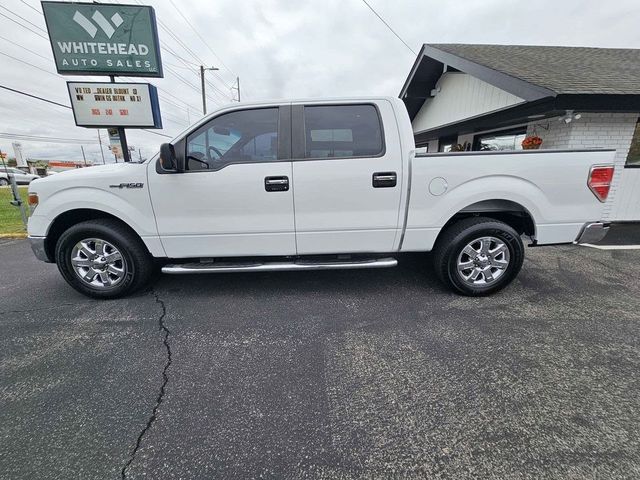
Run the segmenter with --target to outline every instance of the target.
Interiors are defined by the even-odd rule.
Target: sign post
[[[143,77],[163,77],[160,49],[154,9],[150,6],[74,2],[42,1],[42,8],[58,73],[69,75],[109,75],[111,83],[93,87],[91,83],[68,82],[68,87],[77,126],[92,127],[110,127],[110,138],[116,161],[118,156],[113,147],[112,130],[117,129],[121,154],[125,162],[131,161],[124,128],[162,128],[157,93],[154,87],[148,84],[116,84],[115,75],[125,75]],[[136,119],[141,122],[134,125]]]
[[[0,157],[4,170],[7,175],[10,185],[12,192],[13,200],[9,202],[11,205],[19,207],[23,224],[26,229],[28,220],[24,204],[21,199],[15,178],[14,174],[10,172],[7,168],[5,161],[6,154],[3,154],[0,150]]]

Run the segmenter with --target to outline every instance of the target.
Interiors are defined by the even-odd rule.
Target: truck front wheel
[[[483,217],[470,217],[455,223],[442,233],[436,244],[433,257],[435,270],[442,281],[459,293],[470,296],[479,296],[491,294],[505,287],[516,277],[522,266],[524,258],[524,248],[521,238],[513,228],[500,221]]]
[[[128,227],[114,219],[97,219],[79,223],[66,230],[57,241],[55,256],[59,270],[66,281],[79,292],[94,298],[116,298],[131,293],[146,284],[149,280],[153,271],[153,261],[144,244]]]

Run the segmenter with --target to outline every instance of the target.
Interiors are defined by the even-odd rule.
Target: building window
[[[438,152],[450,152],[452,147],[457,143],[458,135],[450,135],[452,136],[440,137],[438,141]]]
[[[636,125],[633,137],[631,143],[629,152],[626,161],[626,166],[633,167],[640,167],[640,121]]]
[[[526,126],[520,127],[520,128],[487,133],[474,136],[473,149],[475,151],[492,151],[515,150],[522,150],[521,144],[526,135]]]

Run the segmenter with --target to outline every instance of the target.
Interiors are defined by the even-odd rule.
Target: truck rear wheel
[[[510,226],[500,221],[484,217],[470,217],[453,224],[442,233],[436,244],[433,257],[435,270],[442,281],[458,293],[469,296],[479,296],[488,295],[504,288],[516,277],[522,266],[524,258],[524,246],[518,233]]]
[[[79,223],[66,230],[60,237],[56,245],[55,260],[63,277],[76,290],[90,297],[107,299],[120,297],[133,292],[147,283],[153,271],[153,261],[145,246],[134,232],[117,220],[109,219],[97,219]]]

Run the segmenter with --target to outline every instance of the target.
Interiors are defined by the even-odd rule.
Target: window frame
[[[355,102],[343,103],[329,102],[327,103],[310,103],[296,104],[292,105],[292,112],[291,116],[292,122],[292,153],[291,160],[295,162],[302,161],[346,160],[352,159],[380,158],[385,156],[387,152],[386,143],[386,136],[379,106],[375,103],[371,102]],[[346,107],[348,106],[372,106],[375,110],[379,125],[381,137],[381,151],[375,155],[353,156],[327,157],[306,157],[306,127],[304,111],[305,107]]]
[[[228,114],[237,112],[270,109],[276,109],[278,117],[277,134],[278,137],[277,156],[276,160],[235,160],[222,163],[218,168],[193,170],[185,170],[179,174],[206,173],[218,172],[231,165],[242,164],[275,163],[291,161],[291,106],[288,104],[278,104],[276,105],[253,105],[227,109],[208,119],[202,123],[197,124],[196,127],[190,130],[176,141],[171,144],[175,147],[176,156],[181,157],[186,166],[187,155],[188,139],[193,136],[207,130],[212,122],[221,117]],[[159,157],[156,163],[156,172],[159,174],[176,174],[177,172],[163,169]]]
[[[636,140],[636,135],[640,135],[640,117],[639,117],[634,128],[634,132],[632,136],[630,145],[629,150],[625,159],[624,169],[640,169],[640,162],[628,163],[632,148],[634,140]]]
[[[524,134],[526,138],[527,130],[527,125],[520,125],[522,126],[511,127],[503,129],[480,133],[474,135],[472,143],[472,151],[482,151],[479,149],[480,145],[480,138],[484,136],[491,135],[497,136],[504,135],[513,135],[515,136]],[[521,150],[513,150],[514,152]]]

